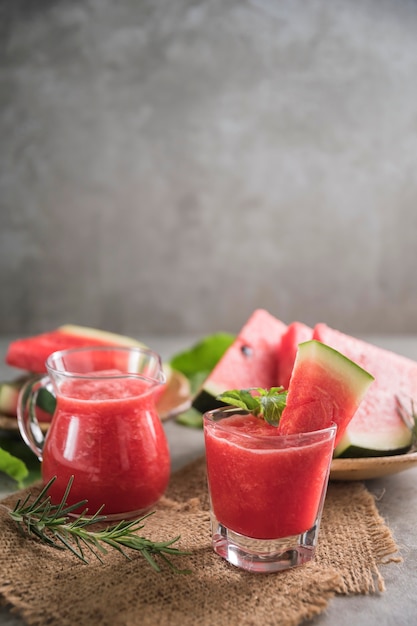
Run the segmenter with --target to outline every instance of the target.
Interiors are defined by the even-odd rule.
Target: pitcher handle
[[[40,461],[42,461],[43,452],[43,448],[45,441],[45,436],[40,426],[36,413],[36,409],[39,393],[47,391],[54,402],[55,398],[50,390],[51,386],[51,382],[48,376],[43,375],[30,379],[22,388],[20,392],[17,407],[17,420],[20,433],[24,441],[35,454]]]

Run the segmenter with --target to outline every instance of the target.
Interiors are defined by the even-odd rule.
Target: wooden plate
[[[398,473],[417,466],[417,451],[405,454],[392,456],[339,459],[332,460],[330,479],[337,481],[351,481],[368,480]]]
[[[164,421],[188,409],[191,404],[190,385],[188,378],[181,373],[175,370],[172,370],[170,376],[163,393],[157,402],[156,408],[162,421]]]
[[[8,431],[13,432],[19,432],[18,424],[17,422],[17,418],[12,416],[0,415],[0,430]],[[50,424],[45,423],[40,423],[41,430],[45,433],[47,429]]]

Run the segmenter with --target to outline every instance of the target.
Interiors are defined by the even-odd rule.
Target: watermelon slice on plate
[[[343,437],[335,451],[335,456],[361,457],[396,455],[409,450],[412,440],[412,433],[398,414],[396,395],[405,406],[409,406],[412,398],[417,399],[417,363],[407,358],[359,339],[352,337],[321,323],[314,327],[313,338],[337,350],[369,372],[374,376],[375,381],[346,429]]]
[[[93,328],[68,324],[59,327],[51,331],[28,337],[17,339],[9,344],[5,359],[7,364],[34,373],[46,373],[45,363],[48,356],[55,351],[73,348],[110,345],[119,346],[143,346],[144,344],[126,336]]]
[[[193,408],[202,413],[216,408],[225,404],[215,399],[219,394],[229,389],[240,389],[252,387],[267,388],[277,386],[279,354],[282,337],[288,326],[264,309],[256,309],[242,328],[233,343],[226,351],[205,381],[194,399],[192,404]]]
[[[281,417],[278,429],[279,433],[285,435],[312,431],[329,427],[332,423],[336,423],[338,428],[336,436],[335,445],[340,441],[347,426],[361,403],[373,380],[372,375],[337,351],[326,345],[314,340],[310,340],[299,345],[289,386],[286,405]]]
[[[55,351],[74,348],[101,346],[140,347],[146,347],[143,343],[133,338],[103,330],[89,327],[68,324],[59,327],[51,331],[13,341],[9,344],[5,360],[8,365],[24,370],[31,374],[41,374],[46,372],[45,362],[48,356]],[[158,413],[163,421],[190,405],[190,387],[189,382],[185,376],[164,363],[163,367],[166,377],[166,383],[157,390],[155,397]],[[5,413],[15,418],[18,394],[23,383],[28,379],[28,374],[10,383],[0,383],[0,414]],[[46,424],[50,421],[52,415],[37,408],[39,420]],[[3,423],[8,421],[4,415]]]

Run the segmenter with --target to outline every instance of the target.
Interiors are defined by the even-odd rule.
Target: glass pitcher
[[[95,347],[65,350],[53,353],[46,361],[47,375],[34,381],[29,381],[21,391],[18,409],[18,424],[23,439],[41,461],[42,477],[45,485],[52,477],[56,477],[49,491],[53,503],[59,504],[72,475],[73,483],[66,501],[68,505],[87,499],[88,514],[92,515],[104,504],[102,512],[109,519],[125,519],[144,513],[157,502],[167,488],[170,472],[170,459],[167,438],[155,406],[155,395],[165,382],[160,355],[150,350],[139,347]],[[45,438],[36,415],[36,405],[39,393],[52,392],[57,404]]]

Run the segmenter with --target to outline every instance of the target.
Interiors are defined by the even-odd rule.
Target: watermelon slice
[[[229,389],[240,389],[252,387],[258,387],[269,388],[277,385],[279,353],[282,337],[287,328],[284,323],[263,309],[257,309],[246,322],[232,344],[226,351],[205,381],[196,396],[192,404],[193,408],[203,413],[208,410],[214,409],[225,404],[215,399],[219,394]]]
[[[398,396],[406,407],[410,406],[410,399],[417,400],[417,363],[407,358],[337,331],[322,323],[316,325],[313,332],[313,338],[333,347],[371,373],[374,377],[375,381],[347,428],[343,437],[335,451],[335,456],[377,456],[397,454],[407,450],[411,446],[412,436],[410,429],[404,424],[397,411],[396,396]]]
[[[311,339],[313,334],[313,329],[302,322],[294,321],[288,327],[282,338],[279,359],[279,376],[278,381],[279,385],[284,387],[284,389],[288,389],[289,384],[299,344]]]
[[[339,443],[346,428],[359,406],[373,380],[373,376],[337,351],[326,345],[314,340],[310,340],[299,345],[289,386],[286,406],[282,414],[278,429],[279,434],[290,434],[313,431],[329,427],[332,423],[336,423],[338,428],[335,442],[335,446]]]
[[[129,337],[88,327],[73,325],[65,325],[48,332],[25,338],[17,339],[9,344],[5,359],[7,364],[34,373],[46,373],[45,361],[50,354],[58,350],[73,348],[105,345],[132,346],[143,346],[143,344]]]
[[[18,397],[23,384],[29,380],[33,373],[40,374],[46,372],[45,361],[52,352],[63,349],[100,346],[121,346],[146,347],[143,343],[129,337],[98,329],[74,325],[64,325],[52,331],[11,342],[9,346],[6,358],[8,364],[26,370],[26,374],[11,382],[0,382],[0,413],[16,418]],[[187,378],[180,372],[175,370],[167,363],[162,363],[167,382],[154,391],[157,410],[161,419],[165,420],[175,411],[187,408],[190,402],[190,384]],[[38,394],[37,418],[40,422],[46,423],[50,422],[55,401],[49,392],[45,390],[44,394]]]
[[[26,382],[27,378],[20,378],[20,379],[13,381],[0,383],[0,414],[4,414],[10,416],[15,416],[20,390],[24,382]]]

